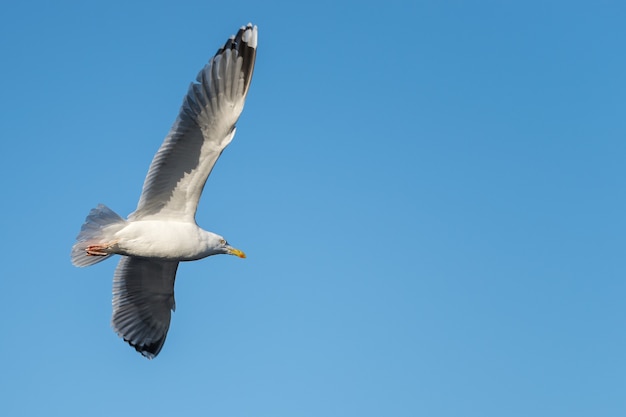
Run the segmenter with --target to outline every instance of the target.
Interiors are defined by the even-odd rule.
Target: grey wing
[[[184,100],[177,119],[152,162],[145,180],[141,197],[135,212],[128,217],[132,220],[145,219],[154,216],[190,221],[194,219],[198,202],[206,181],[215,163],[224,149],[231,141],[235,133],[235,125],[242,111],[251,80],[255,61],[257,41],[257,27],[250,24],[240,29],[237,34],[229,39],[197,76],[196,83],[192,83]]]
[[[178,262],[167,262],[135,257],[122,256],[114,274],[113,289],[113,307],[112,326],[116,333],[143,355],[150,359],[156,357],[164,344],[170,324],[171,312],[175,309],[174,290],[174,283]]]

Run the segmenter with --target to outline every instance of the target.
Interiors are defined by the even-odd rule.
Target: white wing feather
[[[159,353],[165,341],[170,324],[171,312],[175,309],[174,290],[174,283],[178,262],[168,262],[145,258],[123,256],[120,261],[115,271],[113,285],[113,307],[112,326],[116,333],[143,355],[151,359]]]
[[[254,68],[257,42],[257,27],[250,24],[241,28],[237,34],[229,39],[197,76],[197,83],[192,83],[184,100],[177,119],[153,160],[144,183],[142,194],[135,212],[129,216],[129,220],[135,220],[153,218],[173,218],[184,221],[194,221],[199,199],[207,179],[215,163],[224,149],[231,141],[235,133],[235,125],[242,111]]]

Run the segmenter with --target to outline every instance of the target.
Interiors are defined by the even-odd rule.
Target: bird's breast
[[[183,261],[200,259],[207,256],[205,244],[202,238],[201,230],[196,224],[187,222],[163,221],[151,220],[147,221],[130,221],[127,226],[116,234],[116,253],[123,255],[151,258],[174,261]]]

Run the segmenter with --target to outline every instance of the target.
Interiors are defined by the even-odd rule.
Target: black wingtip
[[[230,37],[222,47],[218,49],[215,55],[219,55],[228,50],[235,50],[239,56],[241,56],[243,61],[242,70],[244,74],[245,86],[245,91],[248,90],[251,80],[254,68],[256,53],[258,34],[258,27],[249,22],[246,26],[242,26],[235,35]]]
[[[257,38],[258,28],[250,23],[245,26],[241,26],[237,33],[229,38],[223,46],[218,49],[215,55],[219,55],[228,49],[236,49],[240,51],[243,46],[254,49],[256,49],[257,43]]]
[[[165,341],[165,337],[152,343],[146,344],[136,344],[125,338],[124,337],[124,341],[128,343],[131,346],[138,352],[145,357],[150,360],[155,358],[160,352],[163,346]]]

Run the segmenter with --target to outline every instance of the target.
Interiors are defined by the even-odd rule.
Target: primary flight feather
[[[243,27],[220,48],[190,86],[175,123],[151,163],[136,210],[125,220],[104,205],[99,205],[89,213],[72,249],[71,258],[74,265],[81,267],[95,264],[115,254],[122,255],[114,274],[112,328],[126,341],[145,357],[154,358],[162,348],[170,325],[171,313],[175,308],[174,293],[174,281],[179,262],[197,260],[214,254],[228,254],[245,258],[244,252],[230,246],[222,236],[204,230],[197,226],[195,216],[199,199],[207,179],[216,161],[235,135],[235,125],[242,111],[251,80],[255,61],[258,32],[256,26],[249,24]]]

